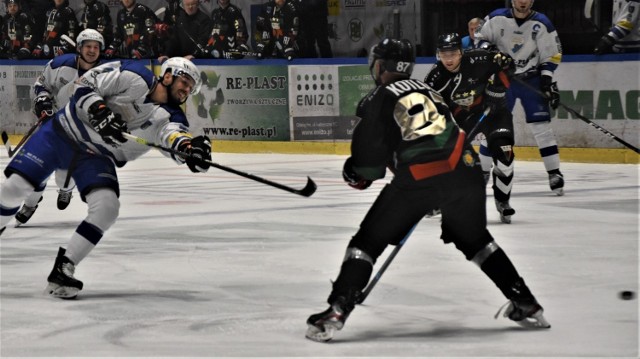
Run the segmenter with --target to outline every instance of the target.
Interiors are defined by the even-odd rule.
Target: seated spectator
[[[270,0],[264,5],[261,14],[257,17],[256,26],[257,51],[259,58],[267,58],[274,57],[285,58],[289,60],[299,56],[299,49],[297,43],[297,38],[299,30],[299,20],[297,10],[293,3],[285,0]]]
[[[117,55],[122,58],[143,59],[149,59],[158,57],[158,37],[156,33],[156,24],[161,23],[152,9],[134,0],[121,0],[123,8],[118,11],[114,38],[113,42],[105,52],[105,58],[111,58]]]
[[[249,51],[247,44],[248,34],[245,20],[240,9],[236,5],[230,4],[230,0],[217,0],[219,7],[213,10],[211,17],[213,26],[207,45],[207,51],[213,58],[230,58],[239,59],[244,57],[244,53]]]
[[[183,0],[183,11],[178,11],[175,26],[165,44],[165,53],[157,59],[162,62],[169,57],[181,56],[189,59],[210,57],[205,48],[209,37],[211,33],[212,25],[211,18],[199,9],[198,0]]]
[[[31,57],[31,52],[34,47],[32,41],[32,32],[34,21],[31,15],[21,10],[19,0],[4,0],[7,8],[7,13],[4,18],[1,38],[4,39],[0,57],[4,58],[21,59],[26,59]]]
[[[94,29],[101,33],[104,39],[106,47],[109,46],[113,40],[113,24],[109,8],[105,3],[95,0],[84,0],[85,7],[79,19],[80,31],[87,29]]]
[[[475,43],[475,33],[478,27],[482,26],[484,21],[480,18],[475,18],[471,19],[468,23],[468,33],[469,35],[462,38],[462,47],[463,51],[466,50],[475,48],[474,41]]]
[[[66,35],[71,39],[75,39],[78,33],[78,22],[74,11],[69,5],[69,0],[54,0],[54,7],[46,13],[46,26],[43,37],[39,41],[32,53],[32,56],[37,59],[49,59],[67,53],[75,53],[76,50],[74,46],[61,38],[62,35]]]

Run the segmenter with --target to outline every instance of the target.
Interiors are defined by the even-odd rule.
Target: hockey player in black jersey
[[[67,53],[73,53],[76,51],[74,46],[61,38],[62,35],[67,35],[70,39],[75,39],[78,34],[78,22],[74,11],[69,5],[69,0],[54,0],[55,7],[46,12],[46,27],[42,38],[33,51],[31,55],[35,58],[45,58],[49,59]]]
[[[258,58],[264,58],[277,57],[289,60],[299,56],[299,49],[297,43],[297,38],[299,30],[299,19],[297,10],[294,4],[285,0],[271,0],[264,5],[262,11],[258,16],[256,22],[256,32]]]
[[[33,40],[33,35],[34,21],[31,15],[21,10],[20,3],[18,0],[5,0],[5,4],[7,9],[7,13],[4,19],[1,38],[4,38],[3,54],[0,55],[0,58],[7,58],[26,59],[31,57],[31,53],[34,47]]]
[[[244,57],[244,53],[249,51],[247,44],[248,34],[245,20],[240,9],[236,5],[230,4],[230,0],[218,0],[219,7],[213,10],[211,16],[213,24],[213,28],[207,46],[207,51],[215,58],[228,58],[239,59]]]
[[[114,35],[113,32],[113,24],[109,8],[105,3],[97,0],[84,0],[85,7],[79,19],[80,30],[91,29],[97,30],[103,37],[107,47],[112,43]]]
[[[513,147],[514,143],[513,119],[506,102],[506,94],[509,84],[508,76],[516,69],[510,57],[500,52],[483,49],[473,49],[463,53],[461,37],[456,33],[440,35],[437,42],[437,52],[438,60],[424,80],[431,87],[440,93],[447,103],[459,126],[468,133],[474,128],[486,109],[490,110],[476,130],[483,134],[494,164],[492,173],[495,204],[503,223],[511,223],[511,217],[516,211],[509,205],[514,169],[514,158]]]
[[[114,40],[104,54],[105,58],[111,58],[117,55],[122,58],[143,59],[149,59],[158,57],[158,38],[155,31],[156,25],[160,22],[152,9],[134,0],[121,0],[123,8],[118,11],[114,36]]]
[[[351,146],[351,155],[344,164],[343,178],[353,188],[366,189],[373,181],[384,177],[388,165],[395,177],[383,188],[348,245],[342,266],[328,298],[329,308],[308,318],[307,338],[317,341],[331,340],[335,331],[342,329],[370,278],[375,262],[389,244],[397,245],[432,208],[442,208],[442,238],[445,243],[453,243],[468,260],[476,263],[509,300],[503,314],[523,326],[530,328],[549,328],[541,307],[505,253],[498,245],[487,229],[486,212],[486,192],[478,157],[463,131],[458,127],[446,103],[438,93],[419,80],[410,79],[415,60],[413,47],[408,40],[385,39],[372,48],[370,55],[370,70],[377,87],[359,102],[356,115],[361,119],[354,129]]]

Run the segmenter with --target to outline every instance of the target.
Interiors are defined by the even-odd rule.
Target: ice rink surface
[[[378,181],[367,191],[356,191],[343,184],[341,173],[344,155],[214,154],[215,162],[301,189],[308,174],[319,185],[316,193],[308,199],[212,168],[207,174],[193,174],[154,151],[119,170],[122,194],[120,218],[95,249],[78,267],[75,276],[86,284],[76,301],[54,299],[42,294],[59,246],[64,246],[87,210],[76,191],[68,210],[56,209],[56,186],[51,180],[39,209],[25,226],[7,229],[0,241],[1,294],[1,357],[467,357],[638,357],[638,299],[623,301],[617,297],[620,290],[638,291],[638,165],[562,164],[567,194],[559,198],[550,191],[542,162],[517,162],[512,204],[517,212],[511,225],[501,224],[489,189],[487,198],[489,230],[509,256],[543,306],[552,329],[526,332],[508,319],[492,317],[506,300],[488,278],[451,245],[441,243],[438,216],[422,221],[363,306],[358,306],[332,342],[323,344],[304,339],[306,317],[327,307],[326,300],[341,263],[347,243],[385,181]],[[376,271],[391,251],[389,247],[375,266]],[[0,163],[4,169],[8,155],[2,150]]]

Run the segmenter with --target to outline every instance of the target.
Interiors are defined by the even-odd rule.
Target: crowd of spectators
[[[248,56],[260,59],[265,58],[333,57],[328,37],[328,0],[269,0],[262,7],[253,36],[256,41],[255,49],[251,51],[249,41],[251,37],[242,10],[228,0],[217,0],[217,7],[209,14],[200,9],[198,0],[166,0],[166,6],[155,12],[138,0],[120,0],[122,7],[113,20],[107,5],[103,0],[84,0],[83,9],[71,9],[68,0],[5,0],[6,14],[0,18],[0,59],[49,59],[65,53],[75,52],[75,39],[79,32],[85,29],[94,29],[102,34],[106,44],[104,58],[156,59],[160,61],[170,57],[179,56],[204,59],[213,58],[239,59]]]

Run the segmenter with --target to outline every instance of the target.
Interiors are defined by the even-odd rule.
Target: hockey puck
[[[630,300],[635,298],[635,292],[631,291],[621,291],[619,294],[620,299],[625,300]]]

